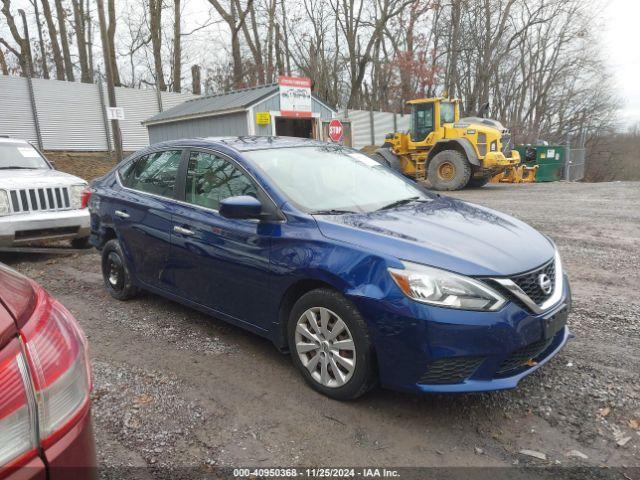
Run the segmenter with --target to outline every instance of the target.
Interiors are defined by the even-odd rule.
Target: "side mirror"
[[[262,208],[262,204],[257,198],[250,196],[234,196],[223,199],[220,203],[219,208],[219,212],[223,217],[233,219],[244,219],[261,218]]]

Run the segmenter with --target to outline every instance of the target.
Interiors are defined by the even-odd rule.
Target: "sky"
[[[608,62],[610,67],[616,91],[624,102],[621,111],[621,124],[630,126],[640,122],[640,43],[638,39],[638,32],[640,16],[640,0],[609,0],[603,11],[605,18],[605,28],[603,33],[604,55]]]

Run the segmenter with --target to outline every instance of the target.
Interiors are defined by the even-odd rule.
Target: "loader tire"
[[[430,161],[428,167],[428,179],[435,190],[445,191],[458,190],[462,189],[468,184],[471,177],[472,171],[471,165],[465,155],[455,150],[445,150],[436,154]]]
[[[491,176],[487,176],[485,177],[481,177],[473,178],[475,177],[470,178],[470,179],[467,185],[468,188],[479,188],[484,186],[490,181],[492,177]]]

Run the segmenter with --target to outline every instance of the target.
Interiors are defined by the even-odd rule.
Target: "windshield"
[[[28,144],[24,143],[0,143],[0,169],[49,169],[50,167],[35,148]]]
[[[312,213],[368,212],[387,207],[397,202],[430,200],[429,196],[407,179],[393,173],[388,169],[369,157],[352,149],[339,146],[316,146],[306,147],[259,150],[245,153],[274,183],[288,198],[297,207]]]
[[[451,102],[442,102],[440,105],[440,120],[441,124],[449,123],[453,123],[455,120],[455,104]]]

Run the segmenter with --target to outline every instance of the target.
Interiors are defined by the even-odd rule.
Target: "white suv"
[[[88,185],[83,179],[55,170],[49,162],[27,141],[1,136],[0,141],[0,247],[20,246],[33,241],[71,239],[73,246],[79,248],[87,246],[90,233],[90,217],[87,209],[82,206],[82,192]]]

